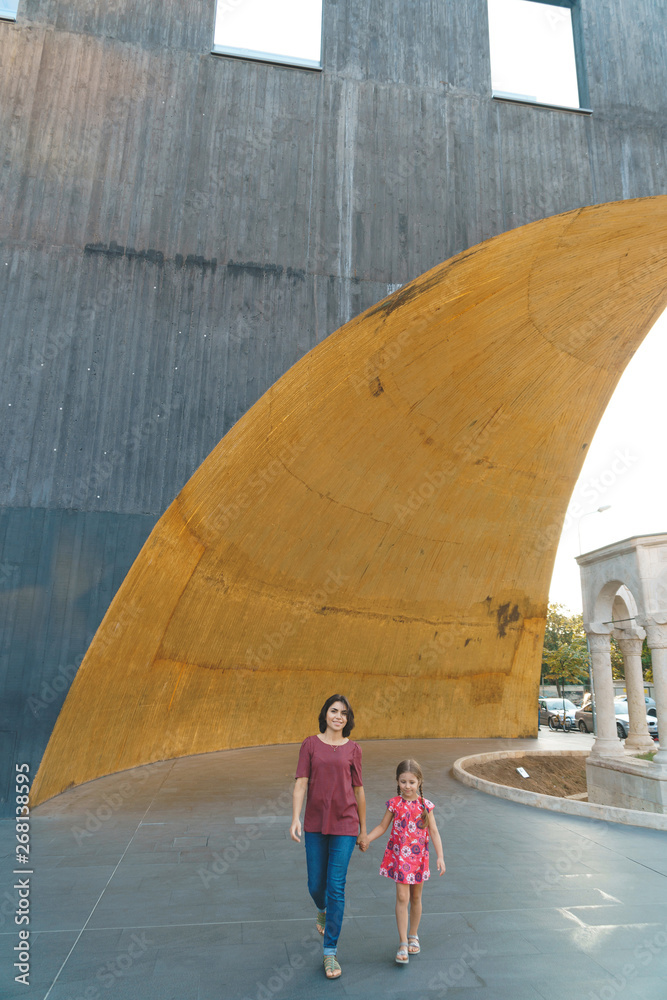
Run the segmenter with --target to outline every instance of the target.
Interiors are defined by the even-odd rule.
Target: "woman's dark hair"
[[[354,713],[348,700],[344,695],[336,694],[327,699],[321,709],[318,720],[320,733],[324,733],[327,727],[326,720],[326,715],[331,705],[336,702],[340,702],[345,706],[347,717],[347,722],[342,732],[343,737],[348,737],[355,725],[354,718]]]

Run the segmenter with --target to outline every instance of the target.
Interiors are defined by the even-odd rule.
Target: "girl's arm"
[[[428,813],[428,823],[431,839],[435,847],[436,853],[436,864],[439,875],[445,874],[445,865],[443,853],[443,848],[441,838],[436,823],[433,811]]]
[[[355,796],[359,818],[360,829],[356,844],[359,844],[360,840],[366,838],[366,805],[365,794],[363,786],[353,786],[353,791]]]
[[[393,814],[390,810],[386,809],[382,820],[364,839],[362,843],[358,842],[362,850],[365,851],[369,844],[376,839],[384,834],[392,821],[393,817]]]
[[[293,840],[300,843],[301,829],[300,815],[308,785],[308,777],[295,778],[295,783],[293,793],[293,815],[290,830],[290,835]]]

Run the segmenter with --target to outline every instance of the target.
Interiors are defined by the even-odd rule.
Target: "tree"
[[[643,677],[645,682],[653,683],[653,676],[651,652],[650,651],[647,644],[646,638],[643,639],[642,650],[641,656]]]
[[[589,660],[587,643],[581,614],[570,615],[562,604],[549,604],[543,650],[541,675],[543,681],[555,683],[559,697],[564,696],[564,684],[586,684],[588,680],[588,664]]]
[[[615,680],[625,680],[625,668],[623,655],[617,642],[612,634],[610,652],[612,672],[612,678]]]
[[[542,660],[541,680],[556,684],[559,697],[563,695],[564,684],[587,684],[589,679],[589,658],[587,641],[581,614],[571,615],[562,604],[549,604],[548,608]],[[625,680],[623,655],[615,639],[612,634],[611,639],[611,656],[612,676],[614,680]],[[651,656],[645,638],[642,648],[642,668],[644,680],[651,683],[653,679]]]

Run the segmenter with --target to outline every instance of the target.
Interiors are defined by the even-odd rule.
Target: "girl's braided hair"
[[[418,824],[421,828],[425,828],[428,823],[428,811],[426,808],[423,793],[423,773],[421,767],[417,761],[413,759],[405,759],[398,764],[396,771],[396,778],[397,782],[401,774],[408,773],[414,774],[418,780],[419,786],[419,791],[422,807],[422,813]],[[400,787],[397,783],[397,794],[401,794]]]

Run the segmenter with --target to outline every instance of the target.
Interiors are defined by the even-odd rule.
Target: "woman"
[[[348,737],[354,726],[354,714],[346,697],[335,694],[326,700],[319,714],[319,734],[307,737],[302,744],[299,755],[293,798],[293,815],[290,831],[291,838],[300,843],[301,827],[300,814],[307,791],[304,829],[309,891],[318,910],[316,925],[323,937],[324,969],[328,979],[340,978],[341,968],[336,958],[337,945],[344,914],[344,892],[348,865],[357,840],[366,837],[366,808],[361,769],[361,747]]]

